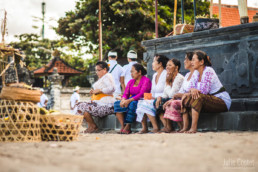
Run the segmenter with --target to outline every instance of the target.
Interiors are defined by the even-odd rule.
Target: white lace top
[[[173,86],[167,85],[166,85],[163,93],[162,98],[173,98],[174,94],[178,93],[182,85],[184,80],[184,76],[182,74],[178,73],[174,80],[173,84],[171,85]]]
[[[195,88],[196,83],[198,82],[199,76],[199,72],[196,70],[195,70],[192,75],[190,79],[188,81],[189,76],[191,72],[189,72],[185,75],[183,83],[179,91],[179,93],[187,93],[189,92],[191,88]]]
[[[99,89],[105,94],[107,94],[111,96],[106,96],[102,98],[99,100],[95,100],[93,101],[99,104],[113,104],[115,100],[116,99],[112,96],[115,90],[115,83],[111,74],[109,73],[108,73],[103,76],[97,81],[93,84],[93,89],[96,90],[94,89]]]
[[[166,82],[166,78],[167,72],[166,70],[163,70],[161,74],[157,83],[157,85],[155,81],[157,76],[157,72],[153,75],[152,82],[152,87],[151,89],[152,97],[156,98],[160,96],[162,96],[165,86]]]

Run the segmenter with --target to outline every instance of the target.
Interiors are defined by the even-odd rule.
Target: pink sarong
[[[180,122],[178,121],[182,121],[182,117],[180,113],[181,109],[181,100],[173,100],[166,108],[164,116],[164,118],[169,119],[173,121]]]

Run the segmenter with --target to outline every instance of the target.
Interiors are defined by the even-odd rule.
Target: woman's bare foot
[[[164,128],[159,131],[162,132],[169,133],[173,131],[173,130],[168,128]]]
[[[137,133],[138,134],[144,134],[148,133],[148,130],[142,130]]]
[[[98,127],[94,127],[92,128],[88,128],[87,132],[86,130],[85,133],[95,133],[99,132],[99,131]]]
[[[180,130],[179,129],[178,133],[184,133],[188,131],[187,128],[184,128]]]
[[[197,132],[197,129],[192,129],[192,128],[188,131],[186,131],[186,133],[193,134]]]
[[[164,128],[161,129],[160,132],[165,132],[166,130],[165,126]]]
[[[159,129],[154,129],[150,131],[152,132],[150,133],[159,133]]]

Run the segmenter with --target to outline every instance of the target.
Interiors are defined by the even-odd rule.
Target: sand
[[[107,171],[122,172],[166,172],[181,171],[186,172],[190,171],[207,172],[219,172],[224,171],[228,172],[235,171],[243,171],[258,172],[258,132],[212,132],[192,134],[181,134],[177,133],[171,134],[141,134],[122,135],[111,132],[104,132],[100,134],[81,134],[78,141],[72,142],[51,142],[29,143],[0,143],[0,172],[14,172],[18,171],[35,172],[58,171],[56,172],[77,171],[87,172],[92,171],[103,172]]]

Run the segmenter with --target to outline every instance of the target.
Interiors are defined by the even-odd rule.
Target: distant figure
[[[132,79],[131,72],[132,66],[137,63],[137,53],[135,51],[131,50],[127,53],[127,59],[129,63],[130,64],[128,64],[123,67],[124,71],[123,75],[124,77],[124,85],[128,85],[126,84]]]
[[[48,98],[44,93],[44,89],[41,88],[40,91],[41,93],[40,102],[37,103],[37,105],[41,108],[46,108],[48,100]]]
[[[115,98],[117,97],[121,97],[122,92],[125,90],[124,79],[123,73],[123,69],[117,62],[117,57],[118,59],[117,52],[112,52],[111,50],[108,54],[108,56],[109,64],[108,62],[109,68],[109,73],[111,73],[116,85],[114,94],[113,94]],[[122,86],[122,90],[121,92],[121,88]]]
[[[77,110],[77,107],[75,105],[80,102],[80,98],[79,94],[80,88],[79,86],[76,86],[73,91],[74,91],[74,92],[71,97],[70,100],[70,104],[71,114],[76,114]]]

